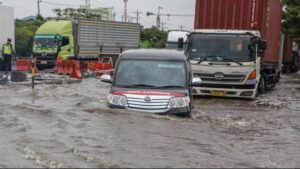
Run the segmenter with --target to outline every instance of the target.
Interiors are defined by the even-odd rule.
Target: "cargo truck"
[[[281,65],[279,53],[280,49],[281,18],[282,12],[282,6],[280,0],[266,0],[262,1],[252,0],[220,0],[216,1],[212,0],[196,0],[195,30],[191,32],[188,38],[188,47],[186,53],[192,65],[193,76],[202,78],[202,84],[194,87],[194,95],[211,96],[246,98],[254,98],[258,96],[259,92],[264,93],[268,89],[275,87],[276,83],[280,77]]]
[[[0,4],[0,41],[1,51],[2,49],[2,45],[7,42],[7,39],[10,38],[12,39],[12,43],[14,46],[15,39],[14,41],[15,34],[14,17],[14,8],[12,7],[5,6]]]
[[[87,61],[98,60],[102,57],[107,57],[111,59],[114,64],[121,52],[128,49],[134,49],[139,47],[140,37],[140,24],[111,21],[80,19],[67,19],[69,20],[53,19],[55,20],[50,20],[43,24],[36,32],[34,38],[33,53],[33,57],[36,58],[38,68],[53,68],[56,64],[57,58],[61,60],[83,60]]]

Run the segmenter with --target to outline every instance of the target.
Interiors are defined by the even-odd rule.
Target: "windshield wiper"
[[[235,60],[227,57],[225,56],[221,56],[224,60],[225,61],[234,62],[240,65],[240,66],[244,66],[243,65],[242,63]]]
[[[160,86],[156,88],[161,89],[174,88],[186,88],[183,86],[170,85],[168,86]]]
[[[204,58],[200,60],[199,60],[198,64],[200,64],[204,61],[208,61],[209,58],[217,58],[217,56],[215,55],[210,55],[208,56],[207,56]]]
[[[125,86],[121,85],[117,87],[128,88],[138,88],[142,87],[151,88],[156,88],[156,86],[144,84],[135,84],[131,85],[123,85]]]

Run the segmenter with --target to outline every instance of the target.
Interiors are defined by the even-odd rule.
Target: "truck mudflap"
[[[199,87],[194,87],[193,90],[192,94],[195,96],[207,96],[218,97],[222,97],[241,98],[249,98],[251,99],[256,98],[258,92],[257,87],[258,87],[256,84],[255,88],[251,89],[237,89],[221,88],[217,88]]]

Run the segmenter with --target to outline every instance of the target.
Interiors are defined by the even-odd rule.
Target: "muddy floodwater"
[[[300,74],[285,75],[275,89],[255,100],[244,100],[213,98],[196,98],[194,103],[197,118],[193,120],[174,116],[163,116],[120,110],[111,110],[106,107],[106,96],[109,90],[109,85],[101,82],[97,79],[85,79],[81,83],[57,85],[38,85],[34,91],[28,86],[20,85],[0,86],[0,167],[282,167],[300,167]]]

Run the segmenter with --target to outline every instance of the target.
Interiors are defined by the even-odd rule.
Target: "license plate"
[[[48,64],[48,62],[46,61],[41,61],[41,64]]]
[[[212,91],[211,94],[213,96],[222,97],[226,95],[227,94],[223,91]]]

